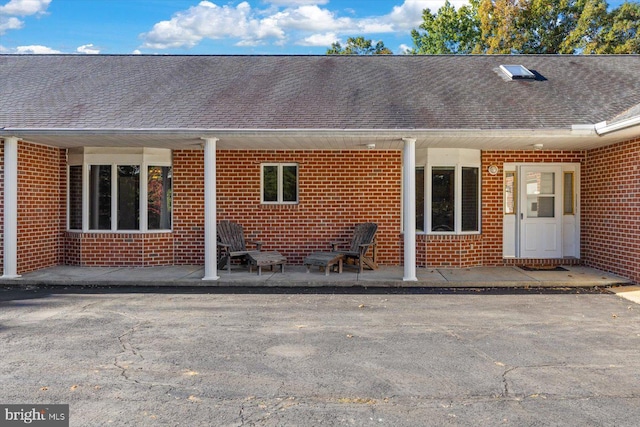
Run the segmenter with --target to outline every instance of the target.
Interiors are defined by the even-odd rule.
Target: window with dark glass
[[[297,202],[298,191],[297,176],[297,165],[283,165],[282,168],[282,202]]]
[[[298,164],[262,164],[262,194],[261,199],[263,203],[298,203]]]
[[[111,230],[111,193],[112,182],[111,165],[89,165],[89,229],[94,230]]]
[[[263,202],[278,202],[278,166],[274,165],[264,165],[263,168]]]
[[[455,231],[455,168],[451,167],[432,167],[431,210],[431,231],[440,232],[451,232]]]
[[[479,186],[478,168],[470,167],[462,167],[462,180],[461,213],[461,229],[463,232],[474,231],[478,231]]]
[[[415,182],[416,190],[415,198],[416,196],[416,231],[425,231],[425,216],[424,218],[425,207],[424,203],[425,201],[424,197],[425,193],[424,191],[425,185],[425,174],[424,167],[417,167],[416,170]]]
[[[117,199],[117,206],[118,230],[138,230],[140,222],[139,208],[140,206],[140,166],[131,166],[119,165],[117,168],[118,176]]]
[[[69,228],[73,230],[78,230],[82,229],[82,166],[69,166]]]
[[[475,232],[479,231],[480,180],[478,167],[439,166],[430,168],[431,180],[430,188],[425,188],[426,179],[424,166],[415,168],[416,186],[416,231],[422,231],[427,229],[431,232],[438,233]],[[425,204],[425,194],[429,194],[431,209],[428,213]],[[430,219],[429,227],[425,222],[425,214]]]

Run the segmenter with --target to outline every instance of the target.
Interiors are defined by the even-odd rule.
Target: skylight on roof
[[[521,65],[500,65],[500,70],[513,80],[514,79],[535,79],[535,75],[525,67]]]

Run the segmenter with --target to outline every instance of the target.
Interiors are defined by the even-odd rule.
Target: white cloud
[[[88,44],[80,46],[76,49],[76,52],[84,54],[99,54],[100,52],[99,48],[95,48],[93,44]]]
[[[399,47],[399,53],[402,54],[406,54],[413,49],[409,46],[405,44],[401,44]]]
[[[19,46],[15,49],[15,53],[22,54],[58,54],[63,52],[61,52],[45,46],[39,45],[31,45],[27,46]]]
[[[304,46],[318,46],[320,47],[325,46],[329,47],[335,42],[341,41],[340,40],[336,33],[330,32],[331,33],[319,34],[314,34],[296,43],[296,44]]]
[[[260,20],[246,1],[235,6],[219,6],[209,1],[202,1],[198,5],[177,13],[169,21],[162,21],[154,25],[151,31],[142,35],[144,42],[143,47],[157,49],[184,47],[193,47],[203,39],[237,38],[246,41],[268,38],[281,38],[285,35],[272,16]]]
[[[314,5],[318,5],[325,4],[329,2],[329,0],[266,0],[267,3],[278,6],[293,6]]]
[[[8,17],[0,16],[0,35],[4,34],[7,30],[14,30],[22,28],[24,24],[20,19],[13,17]]]
[[[302,6],[295,9],[291,9],[279,14],[278,22],[283,28],[310,31],[326,31],[353,28],[356,26],[351,18],[337,18],[334,13],[326,9],[322,9],[315,5],[310,6]]]
[[[399,6],[394,6],[391,12],[387,15],[379,18],[379,20],[392,24],[395,31],[401,31],[410,30],[419,26],[422,22],[422,13],[424,9],[429,8],[433,14],[444,5],[444,0],[406,0]],[[450,3],[457,9],[462,6],[469,3],[467,0],[450,0]]]
[[[391,9],[386,15],[359,18],[352,16],[340,16],[339,12],[320,5],[328,4],[329,0],[264,0],[270,5],[265,9],[252,8],[248,1],[244,1],[235,6],[228,4],[220,6],[209,0],[204,0],[197,5],[176,13],[170,19],[156,23],[150,31],[140,35],[143,41],[142,48],[151,49],[192,48],[205,39],[234,39],[236,46],[255,46],[269,43],[281,45],[290,40],[297,40],[296,44],[308,46],[329,46],[341,36],[348,36],[393,33],[407,33],[422,22],[422,11],[426,8],[436,11],[444,4],[444,0],[406,0]],[[468,2],[465,0],[453,0],[452,2],[457,8]]]
[[[0,14],[15,16],[25,16],[44,13],[52,0],[11,0],[6,4],[0,7]]]
[[[0,6],[0,35],[2,35],[9,30],[15,30],[23,28],[24,22],[16,16],[25,16],[37,14],[44,14],[51,0],[11,0],[4,5]]]

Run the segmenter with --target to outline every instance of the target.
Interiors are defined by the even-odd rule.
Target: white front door
[[[520,231],[519,258],[559,258],[563,256],[562,249],[562,166],[531,165],[533,166],[521,166],[519,175],[520,189]]]

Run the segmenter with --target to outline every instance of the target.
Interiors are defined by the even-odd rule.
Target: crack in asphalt
[[[125,364],[130,354],[141,360],[144,360],[144,358],[135,347],[131,344],[130,339],[133,334],[143,323],[139,323],[128,330],[119,336],[118,339],[122,351],[114,357],[114,366],[121,371],[120,375],[127,380],[139,384],[139,381],[131,378],[128,373],[129,369],[129,365]]]

